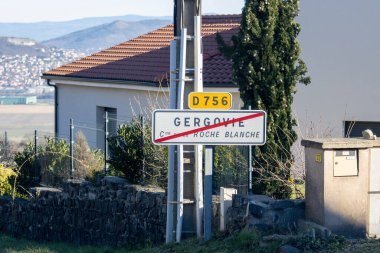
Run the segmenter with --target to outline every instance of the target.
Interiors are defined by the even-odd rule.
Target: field
[[[0,140],[3,140],[5,131],[7,131],[8,137],[10,141],[19,142],[23,140],[30,140],[33,138],[34,130],[52,134],[54,133],[54,105],[46,104],[39,104],[37,105],[0,105]]]

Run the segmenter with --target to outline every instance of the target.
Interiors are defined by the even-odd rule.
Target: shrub
[[[120,125],[116,136],[113,136],[108,139],[109,144],[110,156],[109,160],[111,169],[117,174],[122,174],[130,183],[146,183],[161,186],[166,186],[167,168],[167,147],[154,145],[151,140],[151,129],[147,122],[142,128],[141,122],[136,118],[128,124]],[[142,134],[144,130],[144,140],[142,140]]]
[[[139,120],[134,119],[131,123],[119,126],[118,135],[108,138],[110,154],[109,160],[113,174],[124,176],[130,183],[146,183],[160,186],[165,188],[167,183],[168,150],[166,146],[160,146],[152,144],[151,135],[152,132],[149,124],[145,124],[144,129],[144,150],[142,143],[142,128]],[[215,165],[213,177],[213,189],[216,194],[221,186],[226,186],[235,187],[242,184],[246,185],[247,162],[238,146],[217,146],[215,149]],[[143,157],[145,157],[145,171],[142,170],[143,164]]]
[[[7,168],[0,164],[0,195],[13,195],[13,187],[10,180],[11,180],[12,176],[14,179],[17,175],[17,173],[13,170],[11,168]]]
[[[40,162],[41,166],[41,181],[46,184],[53,186],[57,186],[61,184],[61,182],[70,178],[69,161],[70,163],[69,148],[69,144],[64,140],[57,140],[50,137],[46,137],[45,140],[46,143],[38,157],[38,161]]]
[[[15,155],[15,160],[19,174],[19,184],[26,189],[33,185],[35,176],[36,166],[40,167],[41,179],[41,183],[53,186],[58,186],[64,181],[70,178],[70,144],[64,140],[59,140],[49,137],[45,137],[45,144],[40,146],[39,145],[37,160],[36,158],[33,144],[29,143],[23,150]],[[103,168],[103,162],[102,153],[98,150],[91,150],[83,133],[78,132],[74,149],[74,171],[73,178],[80,179],[85,179],[92,180]]]
[[[76,136],[76,140],[74,148],[74,166],[75,170],[74,177],[77,178],[81,178],[89,180],[93,180],[96,176],[102,173],[104,166],[104,156],[102,152],[97,149],[93,150],[90,148],[86,138],[84,134],[79,131]]]
[[[14,161],[15,161],[17,167],[16,170],[17,170],[19,175],[17,180],[20,185],[25,188],[28,188],[32,186],[34,181],[35,176],[36,164],[36,159],[35,154],[34,147],[32,143],[28,143],[21,152],[17,152],[14,157]],[[41,153],[41,149],[40,147],[40,151]],[[39,166],[39,164],[36,165]]]
[[[217,36],[220,51],[232,62],[233,70],[233,80],[239,86],[240,96],[245,106],[263,110],[267,112],[267,140],[265,145],[255,147],[253,154],[255,165],[261,167],[259,171],[254,171],[254,185],[253,189],[256,194],[264,194],[278,198],[288,198],[292,191],[287,182],[291,175],[291,168],[293,164],[293,157],[283,155],[284,152],[291,153],[291,147],[297,138],[294,128],[296,124],[292,111],[292,105],[297,84],[301,83],[307,85],[312,81],[307,74],[307,67],[300,57],[300,45],[297,39],[301,29],[296,19],[299,13],[299,1],[268,0],[246,0],[244,5],[239,33],[232,37],[232,46],[228,45],[221,35]]]

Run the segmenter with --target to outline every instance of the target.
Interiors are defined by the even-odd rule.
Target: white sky
[[[60,21],[69,20],[87,17],[114,16],[133,14],[147,16],[173,16],[173,0],[63,0],[0,0],[0,22],[27,22],[50,21]],[[240,13],[244,4],[244,0],[203,0],[203,13],[234,14]]]

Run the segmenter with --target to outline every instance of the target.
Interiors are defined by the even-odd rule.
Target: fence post
[[[4,136],[4,142],[3,146],[4,150],[3,155],[4,153],[4,160],[8,160],[8,140],[7,131],[5,131]]]
[[[249,150],[248,155],[249,155],[248,160],[248,178],[249,176],[248,185],[248,195],[253,194],[253,190],[252,183],[253,185],[252,179],[253,181],[252,175],[253,171],[252,162],[252,145],[250,145],[248,146]]]
[[[142,132],[141,137],[142,153],[142,173],[143,177],[142,178],[144,184],[145,178],[145,135],[144,131],[145,127],[144,116],[141,116],[140,118],[141,126],[141,130]]]
[[[35,181],[36,183],[40,183],[40,179],[41,177],[38,164],[38,134],[37,130],[35,130],[34,135],[34,147],[35,163]]]
[[[108,130],[109,118],[108,111],[105,111],[105,134],[104,138],[105,138],[104,144],[105,142],[104,151],[104,173],[106,177],[108,173],[108,145],[109,129]]]
[[[71,117],[70,120],[70,176],[71,180],[73,178],[74,170],[74,121]]]
[[[248,156],[249,156],[248,159],[248,195],[253,194],[252,180],[253,180],[252,176],[253,172],[252,161],[252,145],[249,145],[248,148],[249,149]],[[249,106],[249,110],[251,110],[251,106]]]

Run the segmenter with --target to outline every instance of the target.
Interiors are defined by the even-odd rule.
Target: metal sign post
[[[158,110],[153,113],[153,143],[160,145],[169,145],[167,209],[166,242],[170,243],[174,242],[174,235],[177,242],[181,242],[182,234],[192,235],[196,234],[199,238],[203,236],[207,241],[211,236],[212,192],[212,179],[213,155],[212,148],[206,147],[206,163],[205,176],[203,177],[202,167],[203,161],[203,145],[242,145],[246,144],[261,145],[265,144],[266,128],[266,114],[262,111],[220,111],[230,109],[232,104],[232,95],[227,93],[219,94],[203,93],[203,63],[201,25],[201,0],[174,0],[174,32],[175,40],[171,43],[170,52],[170,110]],[[183,110],[188,108],[197,109],[197,111]],[[215,108],[219,111],[205,111]],[[189,96],[190,92],[194,92],[193,97]],[[204,196],[206,200],[206,205],[204,209]]]
[[[174,210],[175,194],[174,190],[175,184],[175,146],[171,144],[168,148],[168,171],[167,206],[167,211],[166,234],[166,243],[173,243],[174,221]],[[177,40],[172,40],[170,47],[170,109],[175,109],[177,100],[176,85],[176,48]]]
[[[189,235],[196,234],[199,238],[202,234],[203,191],[202,174],[202,146],[198,145],[185,146],[180,145],[169,148],[169,169],[168,184],[168,191],[177,189],[175,193],[168,193],[167,239],[167,243],[173,242],[173,235],[175,232],[177,242],[180,242],[182,235],[185,234]],[[202,55],[201,32],[201,0],[174,0],[174,35],[177,43],[172,44],[172,53],[175,47],[175,57],[171,57],[171,89],[170,102],[171,108],[181,109],[188,107],[186,102],[188,93],[194,91],[203,92],[202,71],[203,58]],[[175,227],[171,220],[178,221]],[[174,214],[174,205],[176,205],[176,214]],[[171,104],[175,101],[175,107]]]
[[[178,145],[177,156],[183,152],[181,148],[185,145],[207,145],[205,151],[205,161],[204,190],[203,227],[204,237],[205,241],[211,238],[212,210],[212,181],[213,159],[213,145],[264,145],[266,141],[266,112],[259,110],[238,110],[234,111],[222,110],[183,110],[157,110],[153,112],[152,131],[152,142],[158,145]],[[183,161],[177,167],[177,184],[178,188],[177,193],[177,213],[178,217],[182,218],[184,201],[182,184],[183,182],[183,173],[178,174],[184,168],[180,166]],[[176,231],[177,241],[180,241],[181,234],[177,232],[182,230],[182,220],[177,220],[177,229]],[[169,158],[169,165],[174,162]],[[171,201],[170,195],[168,193],[168,201]],[[173,189],[170,185],[168,189]],[[167,208],[171,208],[170,204]]]
[[[211,239],[212,233],[212,175],[214,167],[214,146],[205,146],[205,164],[204,187],[204,240],[206,241]]]

